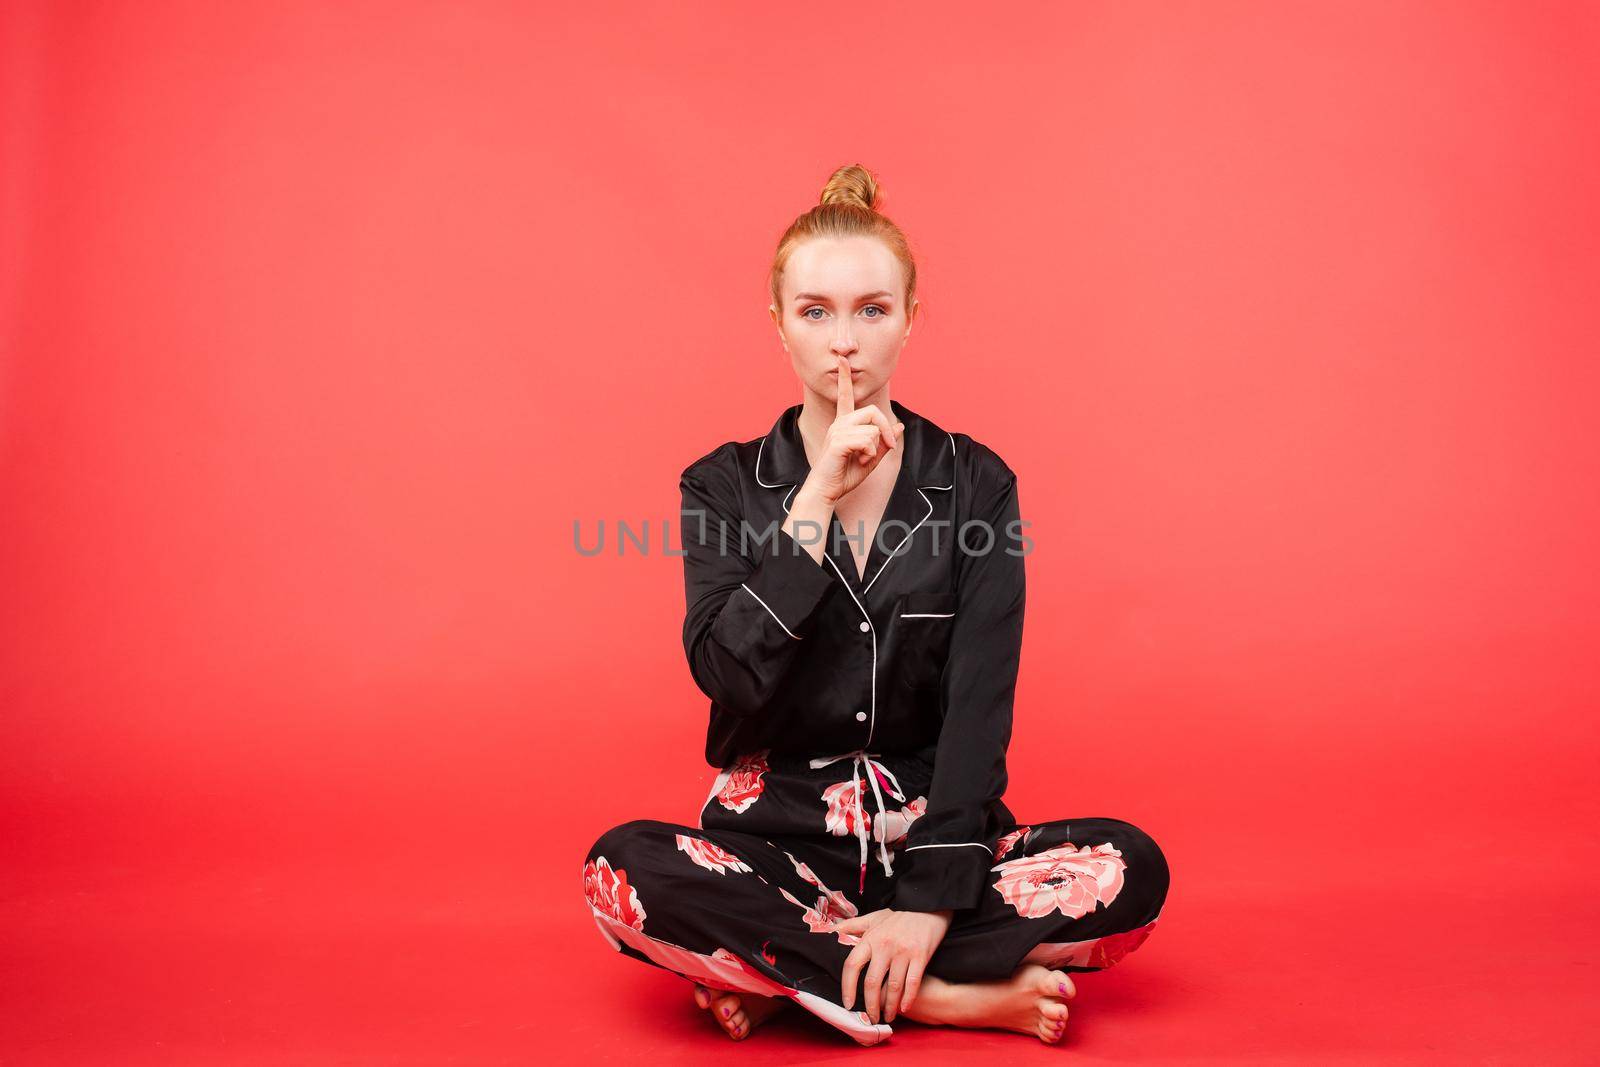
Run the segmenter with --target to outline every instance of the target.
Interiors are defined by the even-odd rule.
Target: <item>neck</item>
[[[798,419],[798,426],[804,443],[808,461],[814,465],[814,459],[836,417],[837,406],[835,402],[807,388],[804,392],[802,400],[803,407]],[[856,398],[855,405],[857,409],[871,405],[875,406],[893,422],[894,414],[890,400],[889,386],[887,382],[874,393]]]

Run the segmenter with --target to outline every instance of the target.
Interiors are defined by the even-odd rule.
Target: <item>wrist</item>
[[[808,477],[797,491],[795,501],[796,505],[807,502],[829,509],[835,508],[838,501],[838,495],[829,491]]]
[[[932,910],[925,911],[912,909],[898,909],[890,908],[886,910],[899,912],[904,914],[933,916],[942,920],[948,923],[952,921],[954,912],[950,909]]]

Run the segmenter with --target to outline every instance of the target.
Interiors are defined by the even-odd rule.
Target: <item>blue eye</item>
[[[871,310],[875,310],[878,314],[867,316],[871,318],[882,317],[887,314],[884,308],[879,305],[873,304],[865,307],[862,311]],[[816,321],[818,317],[812,316],[811,312],[816,311],[820,312],[825,310],[816,304],[804,310],[801,314],[804,317]]]

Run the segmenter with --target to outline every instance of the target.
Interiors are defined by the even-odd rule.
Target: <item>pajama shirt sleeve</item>
[[[691,673],[699,688],[716,703],[737,716],[755,716],[764,709],[790,669],[834,584],[826,571],[795,538],[781,530],[781,523],[766,527],[740,523],[744,514],[730,454],[717,452],[692,465],[682,474],[680,524],[685,565],[686,605],[683,639]]]
[[[897,866],[898,879],[888,906],[898,910],[931,911],[976,907],[988,885],[994,847],[1004,828],[995,809],[1007,785],[1006,752],[1011,737],[1014,691],[1019,665],[1024,613],[1024,548],[1015,475],[996,458],[978,468],[971,519],[982,519],[994,533],[993,545],[982,553],[983,535],[975,525],[957,543],[959,570],[956,610],[950,650],[941,679],[942,722],[926,813],[912,824]]]

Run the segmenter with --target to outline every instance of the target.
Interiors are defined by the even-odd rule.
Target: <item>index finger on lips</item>
[[[846,415],[854,410],[854,400],[853,385],[848,358],[839,355],[836,359],[837,378],[838,382],[836,409],[836,418]]]

